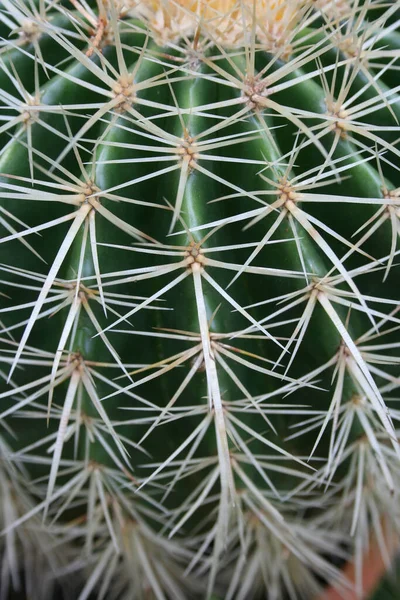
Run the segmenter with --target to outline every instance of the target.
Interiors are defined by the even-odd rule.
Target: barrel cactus
[[[0,293],[1,431],[0,498],[1,598],[156,599],[314,599],[328,585],[341,597],[364,597],[367,549],[373,544],[388,567],[400,533],[400,449],[398,441],[399,336],[400,134],[400,18],[398,0],[0,0]],[[342,565],[354,562],[354,578],[348,578]]]

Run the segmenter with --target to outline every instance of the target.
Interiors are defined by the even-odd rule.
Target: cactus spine
[[[1,598],[22,590],[26,597],[47,600],[62,592],[66,598],[130,599],[312,599],[329,583],[341,594],[363,595],[363,556],[372,539],[387,564],[399,532],[400,453],[397,426],[399,344],[398,239],[400,232],[399,3],[376,0],[338,2],[302,0],[52,0],[0,0],[0,261],[1,463],[0,468]],[[338,567],[351,556],[355,561],[355,581],[348,581]]]

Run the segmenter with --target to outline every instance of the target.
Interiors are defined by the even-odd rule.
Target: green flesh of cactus
[[[364,556],[369,543],[376,544],[387,565],[399,532],[400,449],[397,442],[399,337],[398,238],[400,234],[400,103],[398,9],[396,2],[294,3],[238,2],[232,17],[246,29],[235,46],[223,44],[208,13],[202,17],[190,3],[152,3],[161,13],[193,19],[195,28],[181,39],[162,37],[139,2],[87,2],[0,1],[0,280],[1,464],[0,468],[1,598],[65,598],[150,599],[223,598],[227,600],[316,598],[325,584],[336,586],[339,594],[363,593]],[[262,38],[262,9],[284,22],[280,9],[292,16],[274,47]],[[338,568],[352,556],[356,565],[354,581],[348,581]]]

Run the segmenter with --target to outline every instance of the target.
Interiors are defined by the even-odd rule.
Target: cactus
[[[397,429],[399,343],[398,240],[400,233],[400,108],[398,2],[375,0],[95,0],[0,0],[0,290],[1,434],[0,496],[1,598],[26,597],[43,600],[59,597],[85,599],[313,599],[329,584],[340,597],[362,597],[368,545],[374,544],[387,567],[400,532],[400,452]],[[351,558],[355,566],[352,582],[340,567]]]

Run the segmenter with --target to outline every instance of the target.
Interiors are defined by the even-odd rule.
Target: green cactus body
[[[398,357],[399,340],[398,279],[400,112],[398,5],[394,2],[221,1],[199,2],[40,1],[4,0],[0,3],[0,253],[1,470],[1,598],[53,598],[62,591],[66,597],[109,599],[313,599],[326,584],[343,593],[363,594],[363,556],[370,543],[377,543],[386,563],[399,532]],[[355,581],[349,581],[338,569],[349,556],[355,559]]]

